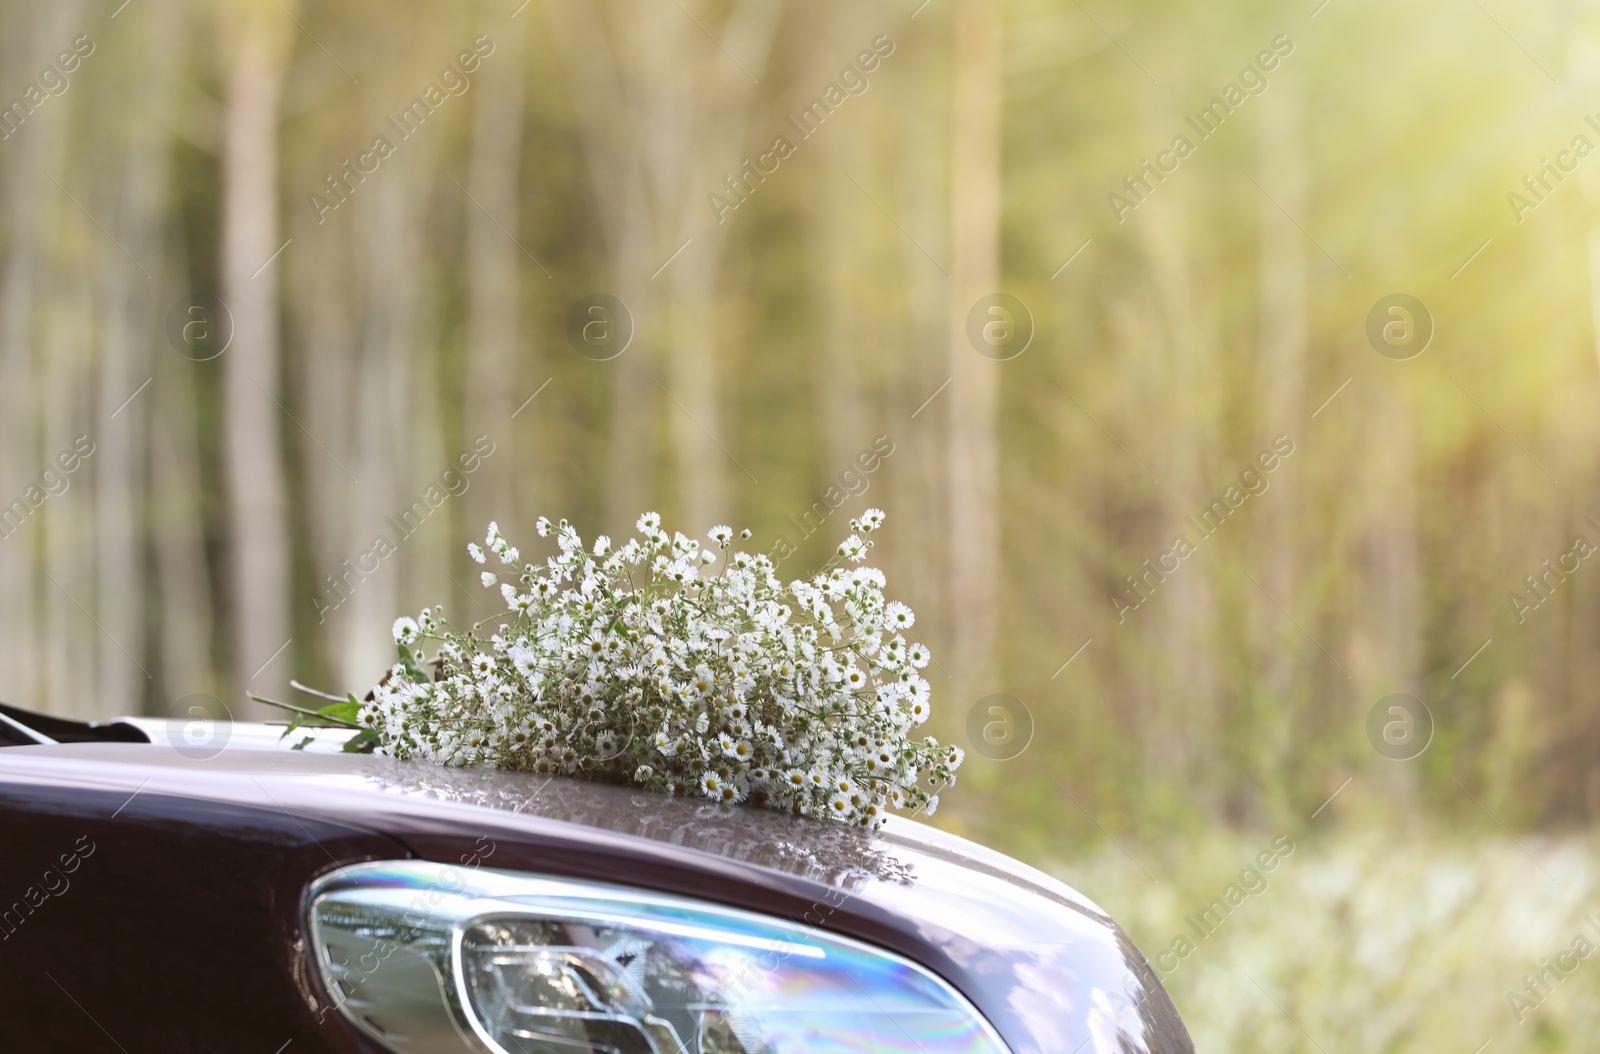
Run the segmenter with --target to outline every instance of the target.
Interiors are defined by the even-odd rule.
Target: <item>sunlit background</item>
[[[1600,343],[1600,17],[1591,4],[1467,0],[1202,3],[1148,0],[713,0],[298,3],[294,0],[5,0],[0,6],[0,494],[0,698],[57,714],[267,714],[245,692],[287,696],[289,680],[364,692],[390,662],[389,623],[432,602],[467,620],[497,609],[463,551],[492,518],[531,554],[541,513],[618,537],[649,507],[686,532],[746,525],[788,578],[810,574],[868,506],[890,514],[875,555],[936,656],[934,732],[968,748],[969,763],[934,820],[1071,880],[1120,919],[1165,976],[1203,1050],[1584,1051],[1600,1021],[1600,961],[1571,951],[1600,941],[1600,873],[1590,833],[1600,812]],[[1233,902],[1218,926],[1198,919],[1215,898]]]

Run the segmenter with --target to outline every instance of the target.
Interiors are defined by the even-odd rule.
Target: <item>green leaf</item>
[[[409,679],[414,683],[424,684],[431,683],[432,679],[425,669],[418,663],[412,651],[406,646],[402,644],[397,644],[399,657]]]
[[[342,702],[328,705],[319,709],[317,713],[324,717],[342,724],[351,725],[357,725],[361,704],[357,702]]]
[[[363,728],[343,745],[343,752],[372,754],[381,741],[377,730],[369,728]]]

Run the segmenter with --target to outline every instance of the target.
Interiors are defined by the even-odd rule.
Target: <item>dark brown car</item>
[[[91,726],[0,708],[0,1051],[38,1052],[360,1052],[522,1054],[791,1054],[844,1051],[1011,1054],[1193,1051],[1191,1040],[1152,968],[1114,921],[1072,889],[1011,859],[916,822],[894,819],[878,834],[736,806],[702,804],[600,784],[339,753],[339,736],[322,733],[301,753],[280,745],[280,727],[234,724],[195,738],[184,725],[141,719]]]

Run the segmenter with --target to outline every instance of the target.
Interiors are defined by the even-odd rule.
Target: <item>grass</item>
[[[1365,828],[1294,838],[1294,851],[1275,860],[1273,871],[1244,872],[1279,834],[1220,830],[1153,847],[1104,848],[1088,857],[1048,868],[1109,910],[1157,966],[1202,1051],[1260,1054],[1360,1051],[1427,1054],[1592,1051],[1600,1031],[1600,953],[1600,892],[1595,839],[1589,836],[1468,836],[1437,829],[1409,827],[1402,831]],[[1228,909],[1194,927],[1193,920],[1219,897]],[[1526,978],[1547,968],[1551,979],[1528,993]],[[1184,958],[1173,952],[1181,936],[1193,946]]]

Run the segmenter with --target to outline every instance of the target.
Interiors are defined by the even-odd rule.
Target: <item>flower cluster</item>
[[[883,598],[883,572],[862,565],[885,514],[872,508],[850,524],[853,533],[837,550],[844,566],[784,586],[767,556],[731,550],[736,534],[725,526],[708,532],[713,549],[681,533],[667,534],[654,512],[639,517],[638,536],[617,548],[603,535],[587,546],[571,524],[539,518],[538,534],[554,537],[558,551],[542,563],[527,562],[491,522],[484,547],[468,546],[472,559],[486,564],[491,554],[505,570],[482,572],[483,584],[500,591],[507,610],[464,633],[446,623],[437,607],[393,625],[401,658],[362,706],[357,722],[378,734],[378,751],[395,757],[585,776],[719,801],[760,804],[797,814],[878,828],[891,808],[933,812],[964,757],[960,748],[910,736],[930,715],[929,650],[904,636],[916,621],[909,606]]]

